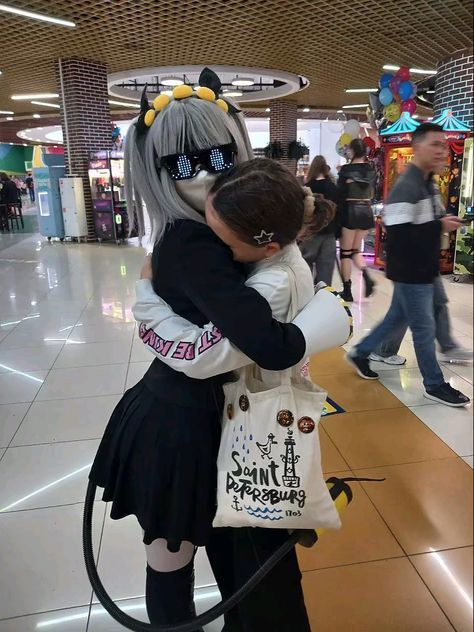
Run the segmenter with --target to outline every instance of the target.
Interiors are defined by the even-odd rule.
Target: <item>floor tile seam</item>
[[[436,463],[440,461],[462,459],[462,457],[458,455],[453,451],[453,456],[446,456],[434,458],[421,459],[414,461],[406,461],[394,463],[390,463],[381,465],[359,466],[356,467],[350,466],[348,468],[355,472],[364,470],[368,470],[385,468],[419,464],[432,462]]]
[[[57,508],[66,507],[70,507],[78,505],[84,505],[84,500],[80,501],[77,501],[69,503],[61,503],[38,507],[30,507],[22,509],[14,509],[6,511],[0,511],[0,518],[3,516],[17,513],[21,513],[31,511],[36,511],[40,510]]]
[[[471,545],[455,546],[427,551],[424,551],[416,553],[411,553],[406,556],[408,557],[419,557],[423,555],[429,555],[433,553],[441,553],[451,551],[467,549],[474,549],[474,544],[469,544]]]
[[[82,396],[75,395],[71,397],[57,397],[45,399],[35,399],[32,403],[37,403],[57,401],[66,401],[70,399],[82,399]],[[124,391],[124,387],[119,391],[103,393],[100,395],[85,395],[84,398],[103,396],[108,396],[123,395]],[[17,403],[29,403],[27,402],[14,402]],[[116,366],[114,365],[104,365],[107,366]]]
[[[323,425],[320,426],[324,432],[327,438],[333,446],[347,467],[348,470],[351,470],[351,468],[347,461],[330,435]],[[325,474],[335,473],[330,471],[327,471],[322,473]],[[340,471],[342,471],[339,469],[334,472]]]
[[[72,606],[68,606],[60,608],[56,608],[51,610],[32,612],[14,616],[15,617],[0,618],[0,622],[12,621],[26,617],[43,615],[57,613],[72,610],[79,608],[87,608],[89,604],[87,603]]]
[[[67,440],[32,443],[11,445],[5,449],[11,450],[17,448],[22,448],[42,446],[53,446],[74,443],[101,440],[102,436],[97,437],[92,437],[76,439],[71,439]]]
[[[114,366],[121,365],[130,364],[129,358],[122,362],[105,363],[95,364],[88,364],[76,366],[61,366],[61,367],[53,365],[50,370],[55,370],[55,371],[71,369],[91,368],[95,367]],[[130,363],[135,364],[136,362]],[[130,359],[130,354],[129,357]]]
[[[390,557],[382,557],[373,559],[354,561],[356,562],[343,563],[315,568],[308,569],[302,570],[303,575],[306,573],[310,573],[324,570],[328,570],[332,569],[349,567],[358,566],[365,564],[395,560],[406,559],[409,555],[401,555],[397,554]]]
[[[408,561],[411,566],[420,579],[423,584],[428,592],[436,603],[448,622],[451,626],[454,631],[456,632],[456,628],[445,610],[426,581],[425,580],[422,575],[413,562],[408,555]]]

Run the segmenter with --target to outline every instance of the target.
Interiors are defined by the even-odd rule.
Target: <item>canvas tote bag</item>
[[[297,368],[279,372],[279,386],[268,386],[263,382],[259,368],[252,365],[240,370],[236,381],[224,385],[225,401],[223,427],[218,460],[217,512],[213,523],[213,527],[259,527],[297,529],[340,528],[340,519],[322,475],[319,435],[319,423],[327,393],[301,376]],[[298,311],[297,286],[294,271],[289,266],[279,265],[288,274],[291,290],[291,300],[288,319],[292,320]]]

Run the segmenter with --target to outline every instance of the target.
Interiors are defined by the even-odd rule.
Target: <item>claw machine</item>
[[[99,243],[103,240],[112,240],[119,244],[124,242],[129,237],[129,221],[125,196],[124,175],[124,165],[123,150],[103,150],[90,154],[89,167],[89,177],[92,195],[95,230]]]
[[[448,147],[447,163],[444,172],[437,177],[441,198],[448,214],[458,215],[459,206],[459,192],[461,173],[461,166],[465,140],[469,135],[469,128],[453,116],[451,110],[445,110],[441,116],[432,122],[442,126]],[[381,132],[380,136],[384,155],[384,172],[383,195],[385,201],[391,189],[399,177],[407,168],[413,157],[413,152],[411,146],[411,137],[412,133],[420,123],[416,120],[411,118],[408,113],[402,113],[400,119],[395,123]],[[440,259],[440,273],[452,273],[454,264],[455,240],[454,233],[442,236]],[[375,254],[374,263],[381,268],[385,268],[385,235],[380,214],[376,220]]]
[[[461,277],[470,276],[472,279],[473,271],[474,241],[474,193],[473,180],[474,158],[474,142],[473,138],[468,138],[465,142],[460,189],[459,204],[459,215],[465,222],[463,226],[457,231],[454,267],[454,280],[459,281]]]

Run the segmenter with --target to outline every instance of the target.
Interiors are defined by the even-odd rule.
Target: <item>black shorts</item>
[[[364,201],[347,201],[343,221],[343,227],[354,230],[367,230],[372,228],[375,226],[375,222],[372,209],[370,202]]]

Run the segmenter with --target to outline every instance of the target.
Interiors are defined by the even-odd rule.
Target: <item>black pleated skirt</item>
[[[98,486],[104,488],[103,500],[111,503],[111,518],[119,519],[128,515],[136,516],[144,532],[143,541],[147,544],[158,538],[165,538],[171,551],[177,551],[182,540],[190,541],[197,546],[205,546],[209,537],[216,508],[217,460],[221,428],[221,413],[217,406],[215,411],[190,407],[163,400],[153,394],[142,380],[124,394],[114,411],[105,431],[91,470],[90,479]]]

